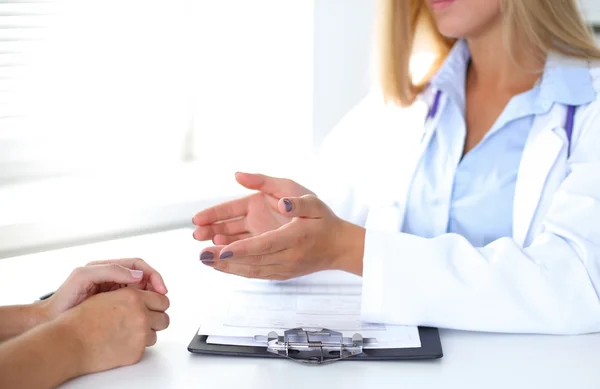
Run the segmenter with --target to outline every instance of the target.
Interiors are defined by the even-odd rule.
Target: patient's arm
[[[13,337],[20,335],[38,325],[48,321],[48,317],[44,308],[44,302],[26,305],[0,307],[0,342],[2,342]]]
[[[0,388],[18,388],[27,389],[31,388],[48,389],[56,387],[61,383],[80,374],[80,360],[82,352],[80,343],[72,336],[70,327],[64,326],[60,320],[39,325],[21,335],[15,336],[18,329],[26,327],[30,323],[15,320],[10,331],[4,332],[12,338],[0,344]],[[19,307],[13,309],[20,311]],[[27,310],[27,307],[21,308]]]

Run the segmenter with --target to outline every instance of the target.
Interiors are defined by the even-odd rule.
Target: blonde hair
[[[447,57],[455,41],[441,35],[424,0],[379,0],[379,73],[381,89],[386,100],[405,106],[412,104],[416,98],[425,88]],[[517,35],[520,42],[524,42],[536,52],[545,57],[551,51],[558,52],[569,56],[586,59],[600,59],[600,50],[596,44],[592,30],[586,24],[578,8],[577,0],[502,0],[502,8],[506,42],[511,53],[510,43]],[[435,55],[435,60],[423,78],[416,82],[412,79],[411,68],[411,58],[419,46],[425,44]]]

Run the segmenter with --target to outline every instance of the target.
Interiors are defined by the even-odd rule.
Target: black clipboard
[[[429,360],[442,358],[443,354],[441,342],[438,329],[430,327],[419,327],[418,329],[421,343],[421,347],[417,348],[381,349],[364,349],[361,354],[350,357],[342,360],[353,361],[375,361],[406,360]],[[266,347],[250,346],[224,345],[206,343],[208,336],[196,334],[193,338],[188,347],[188,351],[195,354],[242,357],[275,358],[281,358],[281,357],[268,351]]]

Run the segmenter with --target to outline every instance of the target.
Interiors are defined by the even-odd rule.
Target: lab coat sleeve
[[[543,232],[537,235],[529,246],[522,248],[509,238],[500,239],[482,248],[473,247],[465,238],[454,234],[446,234],[431,240],[402,233],[392,233],[367,230],[364,259],[362,315],[366,321],[480,331],[526,333],[572,334],[600,332],[600,104],[595,103],[588,109],[592,112],[582,120],[583,129],[569,161],[571,171],[553,197],[550,208],[543,222]]]
[[[428,109],[426,102],[420,101],[407,108],[399,108],[393,104],[386,104],[380,91],[375,89],[344,117],[325,139],[320,149],[318,161],[318,170],[314,176],[318,178],[314,187],[309,186],[334,212],[338,217],[361,226],[365,226],[369,205],[384,202],[380,197],[384,195],[393,195],[393,190],[381,189],[381,180],[377,177],[386,175],[386,166],[393,166],[393,173],[397,178],[401,174],[400,167],[407,166],[403,173],[410,174],[409,161],[414,160],[413,155],[423,132],[422,124]],[[381,139],[387,140],[383,145]]]
[[[315,188],[311,187],[322,201],[326,203],[338,217],[358,225],[364,225],[367,213],[366,202],[359,193],[360,165],[363,161],[364,150],[356,147],[362,143],[356,139],[366,138],[365,130],[373,126],[370,120],[377,116],[374,110],[378,109],[376,93],[371,93],[357,104],[354,108],[347,113],[324,140],[320,148],[318,158],[318,170],[315,174]]]

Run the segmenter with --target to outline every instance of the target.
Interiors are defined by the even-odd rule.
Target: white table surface
[[[441,330],[444,358],[434,361],[388,362],[339,362],[328,366],[308,367],[285,360],[269,360],[191,355],[186,348],[211,304],[218,304],[220,293],[233,279],[200,264],[197,257],[202,245],[191,238],[191,230],[184,229],[0,260],[0,304],[28,303],[59,285],[74,267],[98,259],[136,256],[144,258],[162,273],[169,289],[171,326],[159,334],[157,345],[148,349],[141,362],[136,365],[78,378],[65,384],[60,388],[144,388],[294,388],[325,387],[370,388],[545,388],[600,388],[600,335],[569,337],[489,334]]]

